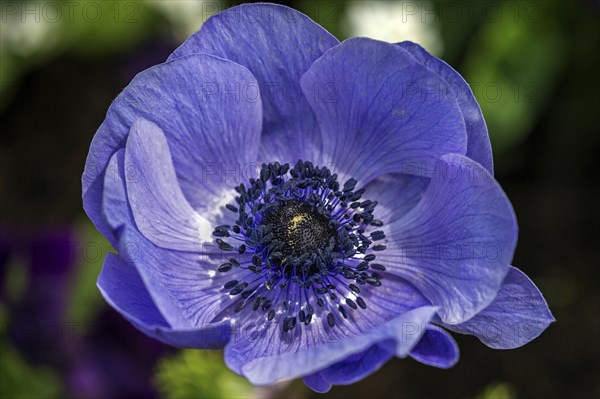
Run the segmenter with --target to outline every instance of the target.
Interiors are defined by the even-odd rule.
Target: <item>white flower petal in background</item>
[[[344,24],[350,36],[362,36],[393,43],[408,40],[418,43],[431,53],[435,55],[440,55],[443,49],[443,42],[437,25],[434,4],[424,1],[396,1],[367,0],[363,1],[350,1],[344,16]]]
[[[58,20],[51,20],[35,10],[29,14],[25,13],[25,8],[16,8],[17,11],[3,16],[1,20],[1,27],[0,44],[4,50],[21,57],[27,57],[50,52],[60,41],[62,33],[62,27]]]

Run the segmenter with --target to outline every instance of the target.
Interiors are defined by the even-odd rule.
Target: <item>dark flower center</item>
[[[252,254],[250,260],[240,261],[233,257],[219,266],[218,272],[225,273],[237,268],[236,278],[224,284],[224,290],[234,301],[234,313],[250,308],[255,312],[264,312],[266,321],[277,320],[283,327],[284,334],[294,329],[298,321],[308,326],[317,313],[329,328],[349,316],[348,311],[366,310],[367,304],[360,296],[361,286],[380,287],[384,266],[373,262],[376,258],[375,252],[385,250],[385,245],[374,243],[386,238],[381,230],[370,231],[384,224],[372,215],[378,201],[361,199],[366,189],[355,190],[357,179],[350,178],[340,187],[335,174],[325,167],[317,167],[309,162],[298,161],[293,168],[286,164],[273,163],[262,165],[259,178],[249,180],[249,186],[241,184],[237,188],[236,205],[228,204],[227,208],[239,216],[234,225],[217,226],[213,233],[221,250]],[[238,241],[234,247],[228,239]]]
[[[330,219],[324,215],[319,213],[312,207],[306,203],[297,200],[293,200],[280,206],[275,209],[268,212],[263,219],[263,224],[270,227],[274,239],[282,242],[281,252],[284,259],[298,258],[305,254],[311,254],[319,248],[325,246],[336,234],[335,228],[329,224]]]

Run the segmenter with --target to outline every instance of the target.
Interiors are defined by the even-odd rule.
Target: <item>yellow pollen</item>
[[[291,220],[290,228],[290,232],[291,232],[295,231],[298,227],[299,223],[301,223],[305,218],[305,216],[303,215],[295,215]]]

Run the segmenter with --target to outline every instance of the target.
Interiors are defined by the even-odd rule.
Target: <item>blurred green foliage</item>
[[[77,6],[84,10],[87,2],[95,5],[95,10],[88,13],[96,16],[89,17],[83,12],[79,13],[75,12],[73,22],[66,24],[65,36],[71,38],[71,43],[66,41],[67,45],[72,45],[73,51],[79,54],[96,57],[102,56],[108,53],[134,48],[147,34],[151,33],[159,17],[152,9],[148,7],[148,3],[137,0],[133,1],[106,1],[100,2],[92,0],[84,0]]]
[[[0,112],[6,107],[11,97],[16,93],[20,80],[29,70],[41,65],[62,54],[68,54],[80,57],[92,57],[98,59],[109,54],[132,49],[150,34],[155,33],[155,29],[162,18],[147,2],[139,0],[113,1],[80,0],[75,2],[67,0],[53,1],[35,1],[16,1],[8,2],[2,7],[3,13],[0,26],[0,86],[2,90],[0,97]]]
[[[556,8],[552,2],[546,7],[536,7],[530,10],[511,2],[504,2],[499,10],[503,18],[499,18],[497,22],[483,25],[479,30],[468,48],[462,71],[471,86],[485,117],[494,151],[501,152],[506,150],[523,139],[533,128],[545,103],[554,87],[564,62],[566,45],[564,36],[556,28]]]
[[[59,397],[62,390],[60,379],[53,371],[46,367],[37,367],[30,365],[27,361],[23,359],[19,353],[8,340],[6,328],[8,321],[8,314],[2,302],[0,302],[0,398],[22,399],[39,398],[54,398]]]
[[[222,353],[215,351],[189,350],[182,350],[177,355],[163,359],[158,363],[155,379],[155,383],[162,397],[177,399],[184,398],[225,398],[229,399],[253,397],[254,387],[248,381],[232,372],[225,367]]]
[[[484,389],[481,393],[476,396],[476,399],[517,399],[517,396],[513,386],[507,383],[493,383]]]
[[[2,283],[7,296],[7,300],[13,303],[17,303],[21,301],[26,293],[27,287],[28,272],[26,263],[25,265],[23,261],[24,260],[13,257],[6,265],[5,279]]]
[[[96,281],[101,270],[104,259],[109,252],[114,252],[114,250],[106,238],[100,234],[89,220],[85,219],[78,223],[77,228],[77,234],[80,244],[75,248],[76,252],[77,265],[69,283],[70,288],[69,291],[70,296],[64,317],[65,321],[72,320],[76,320],[82,324],[87,324],[94,319],[99,310],[107,306],[96,286]]]
[[[57,375],[47,367],[34,367],[27,363],[20,355],[16,349],[6,342],[4,338],[0,338],[0,398],[22,399],[43,398],[57,398],[61,396],[61,384]]]
[[[316,22],[322,26],[329,32],[340,40],[345,40],[349,35],[343,16],[346,9],[348,1],[333,1],[311,0],[295,0],[292,6],[296,9],[304,13]]]

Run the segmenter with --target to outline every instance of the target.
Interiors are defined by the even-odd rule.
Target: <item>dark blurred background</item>
[[[181,398],[283,397],[318,398],[299,381],[256,390],[224,367],[220,352],[177,351],[142,335],[106,305],[94,284],[105,256],[112,248],[95,230],[82,210],[80,178],[90,142],[113,98],[124,88],[136,73],[161,61],[209,16],[233,4],[221,1],[80,1],[72,2],[50,1],[1,1],[0,46],[0,396],[8,398],[60,398],[166,397]],[[285,3],[308,14],[338,37],[367,36],[392,42],[406,40],[418,42],[458,70],[470,82],[488,123],[494,152],[496,176],[512,202],[520,224],[520,238],[514,262],[538,284],[558,322],[530,344],[517,350],[502,351],[490,350],[473,337],[457,336],[462,360],[451,370],[439,370],[408,359],[392,359],[381,370],[356,385],[335,388],[323,397],[366,398],[600,398],[600,256],[600,173],[599,85],[600,61],[600,3],[593,1],[494,1],[444,2],[354,0],[346,1],[290,1]]]

